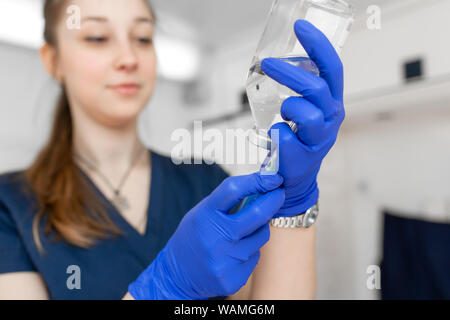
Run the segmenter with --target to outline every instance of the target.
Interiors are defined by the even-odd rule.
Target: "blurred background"
[[[347,117],[336,145],[326,159],[319,176],[321,214],[318,223],[318,299],[376,299],[392,296],[401,288],[420,297],[450,297],[448,273],[441,270],[449,270],[450,240],[450,58],[449,21],[450,0],[353,0],[357,18],[342,54],[345,71],[345,102]],[[140,118],[140,135],[145,143],[156,150],[169,155],[176,142],[171,141],[171,133],[178,128],[192,129],[195,119],[217,128],[251,128],[253,123],[245,92],[245,84],[249,67],[273,0],[152,0],[158,20],[156,47],[159,60],[159,77],[154,96]],[[39,59],[37,50],[42,43],[43,20],[40,0],[0,0],[0,173],[23,168],[30,164],[48,137],[58,87],[46,73]],[[374,5],[381,9],[381,29],[368,28],[369,7]],[[223,166],[232,174],[242,174],[258,170],[257,166]],[[386,269],[380,290],[378,268]]]

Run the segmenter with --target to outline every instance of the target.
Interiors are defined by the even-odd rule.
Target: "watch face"
[[[313,225],[317,219],[318,215],[318,210],[314,209],[313,209],[305,216],[304,223],[304,227],[307,228]]]

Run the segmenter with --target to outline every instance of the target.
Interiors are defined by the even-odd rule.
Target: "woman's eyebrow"
[[[90,21],[106,23],[109,22],[108,18],[100,16],[87,16],[89,17],[84,17],[81,21],[83,22]],[[141,17],[136,17],[134,20],[134,22],[139,23],[143,22],[153,24],[154,21],[153,18],[143,16]]]
[[[144,22],[148,23],[153,24],[154,21],[153,18],[142,16],[143,17],[139,17],[135,18],[135,22],[137,23]]]
[[[100,22],[104,22],[102,23],[108,22],[108,19],[106,17],[96,16],[87,16],[89,17],[85,17],[80,21],[83,22],[89,21]]]

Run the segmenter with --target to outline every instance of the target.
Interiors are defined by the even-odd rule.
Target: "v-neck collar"
[[[111,212],[111,219],[123,228],[120,228],[129,235],[133,235],[134,237],[143,238],[149,236],[150,232],[149,226],[152,226],[154,221],[154,214],[149,213],[156,213],[159,206],[158,200],[160,201],[159,197],[155,196],[160,183],[160,169],[158,165],[159,163],[155,154],[149,149],[151,159],[150,182],[149,189],[147,193],[148,199],[146,211],[147,216],[145,230],[144,234],[139,233],[123,216],[113,203],[111,202],[97,186],[92,179],[88,176],[86,172],[78,166],[78,168],[97,194],[99,196],[105,201],[110,209],[108,212]]]

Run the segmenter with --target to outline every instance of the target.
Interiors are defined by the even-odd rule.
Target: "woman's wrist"
[[[312,207],[318,202],[319,196],[319,190],[318,188],[317,179],[315,178],[312,183],[301,189],[293,188],[285,188],[286,195],[286,199],[284,204],[282,208],[278,211],[274,218],[281,217],[289,217],[293,216],[298,215],[305,212]],[[305,190],[301,192],[299,190]]]

